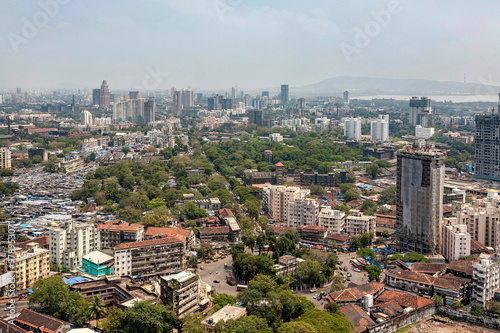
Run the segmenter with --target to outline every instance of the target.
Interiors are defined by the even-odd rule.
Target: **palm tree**
[[[90,315],[96,319],[96,326],[94,327],[98,327],[97,322],[100,316],[105,312],[106,308],[102,300],[99,296],[95,296],[91,301],[89,307],[89,309]]]

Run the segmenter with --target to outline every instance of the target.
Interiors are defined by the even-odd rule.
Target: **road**
[[[15,310],[17,314],[23,309],[28,308],[28,301],[26,300],[21,300],[23,301],[19,301],[15,302]],[[4,318],[10,314],[10,309],[6,307],[10,304],[8,303],[3,303],[1,304],[0,305],[0,317],[3,318]]]
[[[200,275],[202,281],[208,283],[213,286],[217,293],[224,293],[235,296],[239,293],[236,290],[236,286],[231,286],[227,284],[226,280],[226,276],[230,274],[232,259],[231,255],[229,255],[224,259],[220,259],[216,262],[198,264],[198,272]],[[219,280],[221,283],[214,283],[214,280]],[[223,268],[225,263],[227,263],[227,269]],[[202,271],[201,266],[204,266]]]

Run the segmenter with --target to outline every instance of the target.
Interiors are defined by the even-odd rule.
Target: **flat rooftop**
[[[246,313],[246,308],[240,306],[228,304],[218,311],[211,316],[207,318],[200,323],[203,325],[210,326],[214,326],[221,320],[236,319],[245,315]]]

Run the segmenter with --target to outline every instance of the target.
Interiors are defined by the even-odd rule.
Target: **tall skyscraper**
[[[144,112],[145,100],[138,95],[138,99],[130,99],[128,98],[124,101],[118,101],[113,104],[113,121],[116,122],[127,121],[136,122],[140,122],[144,121]]]
[[[371,124],[371,141],[388,141],[389,139],[389,115],[380,115],[378,120],[372,121]]]
[[[226,99],[223,99],[222,108],[224,110],[229,110],[233,108],[232,103],[232,99],[228,98],[224,98]]]
[[[203,94],[201,93],[197,93],[196,96],[196,101],[199,103],[201,103],[203,98]]]
[[[263,125],[263,111],[261,110],[251,109],[247,111],[248,121],[249,124],[255,124],[260,127],[264,126]]]
[[[184,108],[189,107],[193,107],[194,105],[194,91],[191,89],[183,89],[181,93],[181,99],[182,107]]]
[[[232,87],[231,90],[231,99],[236,99],[236,95],[237,91],[236,92],[236,87]]]
[[[410,108],[409,119],[410,124],[414,126],[416,125],[420,125],[423,127],[430,127],[432,124],[432,115],[433,117],[431,106],[431,100],[426,97],[422,97],[420,98],[416,97],[412,97],[409,104]]]
[[[243,102],[244,101],[245,93],[243,90],[241,91],[240,92],[240,98]]]
[[[288,104],[289,98],[289,85],[283,84],[285,85],[281,85],[281,103],[285,105],[286,104]]]
[[[300,109],[304,109],[306,106],[306,99],[304,98],[298,98],[297,101],[297,108]]]
[[[262,97],[268,97],[269,99],[270,94],[269,96],[269,91],[262,91]]]
[[[85,126],[88,126],[93,125],[93,114],[86,110],[83,110],[81,113],[81,124]]]
[[[181,95],[181,91],[174,91],[172,95],[173,97],[173,110],[176,111],[180,111],[182,108]]]
[[[153,97],[149,97],[148,102],[147,100],[144,104],[144,114],[143,121],[147,123],[150,123],[155,121],[155,98]]]
[[[8,148],[2,147],[0,149],[0,168],[1,170],[6,169],[10,169],[11,167],[11,152]]]
[[[344,91],[343,95],[344,103],[345,104],[349,104],[349,91]]]
[[[130,99],[137,99],[139,94],[139,92],[137,91],[130,91],[129,94]]]
[[[101,89],[93,89],[92,100],[92,105],[96,105],[96,106],[100,105],[100,95]]]
[[[344,119],[344,135],[351,139],[357,140],[361,140],[361,120],[358,118],[348,118]]]
[[[401,252],[415,251],[424,255],[433,255],[441,253],[441,221],[443,213],[443,208],[442,204],[444,187],[444,154],[427,146],[420,148],[414,145],[405,148],[397,152],[397,179],[396,202],[397,211],[396,215],[397,241]]]
[[[109,88],[107,83],[106,80],[103,80],[100,91],[100,101],[99,105],[102,107],[109,107],[110,105],[110,101]]]
[[[500,115],[498,110],[496,114],[494,113],[488,114],[476,115],[475,120],[476,124],[475,147],[475,154],[474,158],[475,166],[475,177],[496,180],[500,180]]]
[[[22,93],[22,89],[20,88],[16,88],[16,94],[19,95]]]

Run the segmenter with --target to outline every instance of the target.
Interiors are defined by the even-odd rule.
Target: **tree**
[[[377,209],[377,204],[371,200],[369,199],[365,200],[364,199],[361,209],[362,213],[366,215],[373,215],[376,213]]]
[[[69,267],[65,266],[62,266],[60,270],[61,273],[70,273],[70,271]]]
[[[317,331],[314,327],[309,324],[305,322],[299,321],[291,321],[293,322],[288,322],[284,323],[279,327],[277,332],[280,333],[317,333]]]
[[[358,190],[356,189],[350,188],[352,189],[348,189],[343,195],[344,200],[345,202],[349,202],[360,198],[360,194]]]
[[[259,255],[261,255],[262,250],[264,249],[267,244],[267,239],[265,234],[263,233],[261,233],[257,236],[256,241],[256,247],[259,251]]]
[[[387,204],[390,205],[395,205],[396,203],[396,186],[390,186],[385,190],[381,192],[380,191],[380,196],[378,202],[379,205]]]
[[[14,173],[12,169],[2,169],[0,173],[0,176],[5,177],[9,177],[14,175]]]
[[[122,321],[122,333],[133,333],[137,332],[139,327],[141,333],[168,333],[175,329],[181,330],[182,326],[182,320],[176,317],[173,311],[168,307],[161,304],[153,304],[148,301],[135,302],[134,306],[127,309],[123,312]]]
[[[469,255],[467,256],[459,256],[458,260],[465,260],[463,261],[470,260],[476,260],[476,259],[473,255]]]
[[[132,150],[128,147],[124,147],[120,150],[125,154],[127,154]]]
[[[370,233],[366,233],[361,236],[361,245],[366,247],[371,245],[374,237],[374,233],[372,232],[368,232]]]
[[[336,313],[334,314],[316,309],[312,309],[305,312],[301,317],[300,321],[306,323],[315,328],[318,333],[349,333],[354,332],[354,328],[353,324],[348,321],[342,313]]]
[[[104,320],[103,325],[103,332],[106,333],[122,333],[122,327],[123,311],[120,309],[116,307],[113,307],[109,308],[107,312],[108,312],[107,318]]]
[[[253,254],[256,243],[256,236],[252,234],[248,236],[247,236],[245,241],[245,245],[251,250],[252,254]]]
[[[323,186],[313,184],[313,185],[310,186],[311,195],[315,195],[322,196],[326,193],[322,187]]]
[[[333,278],[331,288],[331,292],[334,292],[346,289],[345,285],[342,283],[343,279],[344,278],[340,275],[335,275]]]
[[[333,302],[327,302],[329,303],[325,304],[325,307],[324,307],[327,312],[334,314],[339,314],[341,313],[340,308],[337,303]]]
[[[209,243],[202,243],[200,246],[200,247],[197,252],[197,257],[203,260],[210,256],[213,252],[213,246]]]
[[[231,246],[231,248],[229,252],[232,256],[232,260],[235,261],[238,254],[246,252],[245,251],[245,245],[240,243],[239,244],[235,244]]]
[[[268,325],[265,319],[252,315],[248,316],[241,317],[236,320],[232,320],[222,321],[218,322],[215,328],[215,332],[219,332],[223,330],[224,333],[238,333],[242,332],[247,333],[272,333],[273,331]]]
[[[365,266],[365,270],[368,272],[369,280],[371,281],[380,279],[381,269],[374,265],[367,265],[369,266]]]
[[[356,252],[357,255],[363,258],[370,257],[371,260],[373,260],[376,258],[376,254],[375,253],[372,249],[366,248],[362,248]]]
[[[198,260],[196,256],[191,256],[190,258],[189,256],[188,262],[189,266],[196,269],[198,266]]]
[[[35,281],[33,288],[33,291],[28,298],[29,304],[38,304],[42,306],[46,313],[50,315],[54,315],[59,309],[61,304],[69,293],[69,289],[68,285],[64,282],[60,276],[53,276]]]
[[[436,293],[434,293],[432,298],[434,301],[437,307],[438,306],[442,306],[443,304],[443,297],[440,295]]]
[[[87,322],[90,318],[89,303],[79,292],[75,291],[69,291],[65,296],[62,302],[58,306],[59,308],[54,315],[56,317],[60,319],[65,320],[74,324],[80,326]]]
[[[98,327],[98,323],[97,323],[100,316],[104,313],[105,313],[106,308],[102,300],[99,296],[94,296],[91,301],[89,307],[90,314],[96,321],[96,326],[94,327]]]
[[[235,304],[236,300],[234,296],[227,294],[224,293],[217,295],[212,299],[213,307],[213,312],[215,312],[219,310],[225,306],[226,305],[231,304]]]
[[[455,310],[457,310],[463,307],[463,305],[460,301],[456,300],[452,302],[451,301],[450,307],[454,309]]]
[[[375,163],[371,163],[366,169],[367,174],[370,178],[375,179],[376,179],[378,175],[382,173],[383,171],[379,166],[379,165]]]

